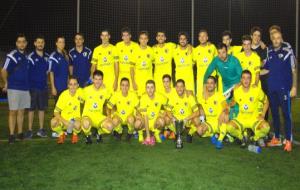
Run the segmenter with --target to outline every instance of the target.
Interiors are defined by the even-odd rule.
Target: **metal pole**
[[[191,0],[191,44],[194,45],[194,0]]]
[[[138,10],[137,15],[138,13],[137,18],[137,35],[140,31],[140,24],[141,10],[141,2],[142,1],[138,0],[137,4],[138,2]]]
[[[77,18],[76,23],[76,31],[79,32],[80,32],[80,0],[77,0],[77,10],[76,14]]]
[[[232,2],[233,1],[229,0],[229,4],[228,15],[228,30],[232,31],[231,30],[231,16]]]
[[[299,7],[300,3],[299,5],[299,0],[296,0],[296,30],[295,28],[296,34],[296,40],[295,38],[296,42],[295,40],[296,44],[295,42],[296,50],[296,56],[300,57],[299,54]]]

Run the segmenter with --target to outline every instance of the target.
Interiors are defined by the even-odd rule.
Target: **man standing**
[[[280,123],[279,106],[282,110],[285,123],[285,132],[286,144],[283,151],[292,152],[292,134],[291,111],[291,104],[290,99],[296,96],[297,78],[296,72],[297,72],[292,51],[288,48],[283,48],[283,43],[282,34],[279,32],[274,32],[271,37],[272,42],[272,46],[268,49],[267,60],[265,65],[265,69],[269,71],[268,82],[268,91],[270,102],[270,106],[272,114],[273,123],[275,135],[272,140],[268,144],[268,146],[281,146],[282,144],[280,138]]]
[[[79,83],[79,86],[82,87],[86,86],[88,82],[90,75],[90,69],[91,65],[90,63],[91,55],[92,51],[88,48],[84,46],[84,37],[82,33],[77,33],[74,38],[75,45],[76,46],[69,51],[70,62],[70,66],[71,70],[70,74],[77,78]]]
[[[16,39],[16,49],[12,51],[8,54],[4,65],[2,69],[2,76],[5,85],[3,89],[5,91],[7,91],[9,110],[8,124],[9,126],[9,133],[10,133],[8,141],[10,144],[14,144],[15,138],[14,133],[16,124],[17,122],[18,130],[18,137],[21,141],[23,138],[23,129],[24,113],[24,109],[30,108],[29,80],[29,72],[30,62],[27,58],[25,54],[26,46],[27,46],[27,42],[26,38],[24,34],[19,34]]]
[[[49,68],[48,60],[49,56],[45,51],[44,53],[45,40],[43,36],[37,36],[34,42],[35,50],[29,55],[29,59],[31,63],[29,72],[30,90],[31,102],[31,106],[28,113],[28,130],[25,134],[25,138],[32,138],[33,134],[32,132],[32,128],[34,117],[34,111],[38,109],[39,125],[39,129],[37,135],[41,137],[48,137],[44,128],[44,121],[45,111],[48,106],[48,83],[47,85]]]

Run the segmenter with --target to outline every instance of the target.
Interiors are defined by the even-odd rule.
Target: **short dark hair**
[[[78,78],[72,75],[73,76],[69,76],[68,79],[68,81],[73,80],[76,80],[78,84]],[[68,83],[69,83],[70,82],[68,82]]]
[[[149,32],[147,31],[140,31],[139,33],[139,37],[142,35],[146,35],[149,39]]]
[[[56,37],[56,43],[58,40],[59,39],[61,38],[64,39],[66,38],[62,35],[59,35]]]
[[[131,36],[131,29],[128,27],[123,27],[121,30],[121,34],[125,33],[125,32],[130,34]]]
[[[147,86],[149,84],[153,84],[155,88],[156,84],[155,86],[155,81],[153,80],[147,80],[146,85]]]
[[[178,83],[182,83],[185,87],[185,81],[183,79],[179,79],[176,81],[176,86]]]
[[[106,32],[110,35],[111,34],[109,29],[105,29],[101,30],[101,34],[100,32],[101,35],[103,32]]]
[[[20,33],[16,35],[16,41],[20,38],[25,38],[26,41],[27,39],[24,33]]]
[[[75,33],[74,38],[78,35],[79,36],[81,36],[84,40],[84,34],[80,32],[76,32],[78,33]]]
[[[210,76],[206,79],[209,80],[210,79],[214,81],[214,83],[217,83],[217,81],[216,77],[212,76]]]
[[[186,37],[188,41],[189,37],[189,36],[187,32],[179,32],[178,37],[179,39],[181,35],[182,37],[182,35]]]
[[[241,76],[245,74],[249,74],[252,78],[252,75],[250,71],[246,69],[247,70],[242,71]]]
[[[163,79],[168,78],[171,82],[172,78],[169,74],[164,74],[162,78]]]
[[[277,25],[273,25],[269,27],[269,32],[273,31],[271,30],[276,30],[281,33],[281,27]]]
[[[123,77],[120,82],[120,85],[123,81],[127,81],[129,84],[129,79],[127,77]]]
[[[232,39],[232,35],[231,31],[227,30],[226,30],[222,32],[222,38],[225,36],[229,36],[230,39]]]
[[[99,70],[95,70],[93,74],[93,78],[96,76],[101,76],[103,79],[104,75],[103,72]]]
[[[262,30],[259,26],[256,26],[252,27],[250,31],[250,35],[254,35],[252,34],[257,31],[261,33],[259,34],[262,34]]]
[[[156,36],[158,33],[163,33],[165,36],[166,34],[165,30],[157,30],[156,32]]]
[[[208,32],[207,29],[200,29],[199,33],[198,34],[202,33],[206,33],[208,36]]]
[[[227,52],[227,48],[226,44],[222,43],[219,43],[217,46],[217,50],[219,50],[225,48]]]
[[[242,38],[242,42],[246,41],[250,41],[251,43],[252,40],[250,35],[243,35]]]
[[[39,34],[35,37],[34,41],[37,41],[37,39],[41,39],[45,40],[45,37],[41,34]]]

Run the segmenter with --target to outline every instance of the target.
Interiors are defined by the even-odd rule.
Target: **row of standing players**
[[[184,33],[179,33],[179,44],[166,43],[166,37],[164,32],[158,32],[156,37],[158,44],[152,47],[147,46],[149,34],[145,31],[141,32],[139,36],[139,45],[131,41],[131,34],[128,28],[122,30],[122,37],[123,41],[118,43],[114,46],[109,43],[110,36],[109,31],[105,30],[101,31],[101,36],[102,44],[95,48],[93,52],[88,48],[83,45],[84,39],[82,34],[75,34],[75,48],[71,49],[68,57],[65,52],[64,47],[64,37],[59,37],[56,42],[57,50],[51,54],[48,58],[46,53],[43,53],[44,41],[41,37],[35,40],[36,51],[30,54],[28,58],[31,63],[28,86],[32,89],[46,90],[43,87],[47,86],[47,75],[45,78],[45,73],[50,72],[51,88],[52,94],[57,98],[67,87],[68,77],[69,73],[78,78],[79,85],[82,87],[89,83],[95,70],[101,70],[105,75],[103,82],[109,90],[114,91],[118,89],[118,85],[122,78],[127,78],[133,89],[140,97],[145,91],[145,82],[154,78],[158,92],[164,92],[162,77],[167,74],[171,76],[172,72],[172,59],[175,63],[175,78],[185,80],[186,88],[194,94],[194,82],[193,67],[195,62],[197,69],[197,99],[201,98],[203,90],[203,79],[207,79],[210,74],[217,75],[217,91],[222,92],[230,91],[232,87],[240,82],[241,71],[247,69],[251,73],[253,86],[260,86],[260,70],[262,63],[261,61],[266,57],[266,49],[264,45],[261,41],[261,31],[258,27],[254,27],[251,31],[251,36],[243,36],[242,42],[243,46],[230,46],[231,40],[231,32],[225,31],[222,35],[222,39],[226,46],[222,46],[218,47],[218,52],[214,45],[208,41],[208,34],[206,30],[199,31],[199,39],[200,45],[195,48],[188,44],[188,36]],[[242,67],[239,69],[231,69],[233,72],[226,75],[219,73],[222,72],[218,68],[218,62],[229,63],[235,68]],[[14,55],[21,52],[17,51],[13,51],[9,55],[3,69],[9,70],[9,62],[13,61]],[[46,107],[44,101],[35,101],[31,100],[31,110],[41,107]],[[263,80],[264,92],[269,91],[265,86],[267,80]],[[9,89],[17,89],[11,84]],[[153,64],[154,66],[154,77],[152,76]],[[222,55],[222,49],[226,51]],[[31,95],[36,95],[36,93],[31,93]],[[45,96],[44,92],[41,96]]]

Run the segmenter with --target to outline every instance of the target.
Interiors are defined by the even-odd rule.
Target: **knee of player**
[[[59,119],[55,117],[53,118],[52,118],[50,123],[51,127],[52,128],[58,127],[57,126],[59,123]]]
[[[143,125],[142,121],[139,119],[135,121],[134,126],[135,129],[138,130],[142,129],[142,125]]]
[[[170,125],[171,123],[171,118],[170,118],[167,116],[164,117],[165,123],[165,125]]]
[[[76,120],[74,124],[74,127],[78,130],[80,130],[81,126],[81,124],[80,120]]]
[[[128,124],[133,125],[134,123],[134,117],[132,116],[128,116],[127,121]]]
[[[196,126],[200,125],[200,119],[197,117],[196,117],[192,119],[192,123]]]
[[[112,120],[113,125],[116,126],[120,123],[120,120],[118,118],[114,117]]]
[[[89,120],[85,118],[86,119],[83,119],[81,123],[82,127],[82,128],[87,129],[91,126],[91,124]]]
[[[157,126],[156,124],[157,128],[161,128],[164,127],[165,123],[164,119],[160,117],[159,117],[156,122]]]
[[[106,121],[104,124],[104,126],[107,130],[112,131],[114,127],[113,123],[110,121]]]

